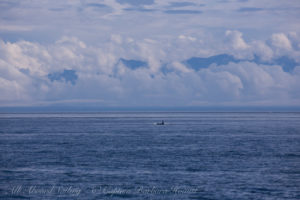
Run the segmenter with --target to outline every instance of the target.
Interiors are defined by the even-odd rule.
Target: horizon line
[[[0,105],[0,113],[33,112],[300,112],[300,106],[169,106],[171,107],[163,106],[132,106],[128,107],[122,106],[88,106],[17,106],[1,107]]]

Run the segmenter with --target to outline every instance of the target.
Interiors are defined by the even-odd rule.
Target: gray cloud
[[[199,10],[165,10],[164,13],[169,14],[202,14],[203,12]]]
[[[136,6],[146,5],[150,5],[154,4],[154,0],[117,0],[118,3],[123,4],[128,4]]]
[[[154,12],[158,10],[154,9],[149,9],[138,7],[132,7],[130,8],[126,8],[123,10],[127,11],[131,11],[146,12]]]
[[[65,11],[71,8],[65,7],[61,7],[59,8],[49,8],[50,11],[61,12]]]
[[[240,12],[256,12],[264,10],[263,8],[253,7],[243,7],[237,10]]]
[[[0,10],[5,9],[10,9],[16,7],[20,4],[20,2],[12,0],[3,0],[1,1],[0,2]]]
[[[198,5],[192,2],[171,2],[169,5],[169,7],[182,7],[191,6],[195,6]]]
[[[88,7],[93,7],[100,8],[104,8],[109,7],[107,5],[99,3],[89,3],[85,5]]]

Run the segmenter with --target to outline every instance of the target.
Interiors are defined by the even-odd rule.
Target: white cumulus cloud
[[[218,41],[227,41],[222,44],[208,40],[204,37],[195,35],[187,37],[177,36],[172,39],[160,40],[152,38],[134,39],[126,36],[113,34],[106,42],[92,45],[84,42],[76,37],[63,37],[55,42],[48,44],[27,41],[9,42],[0,41],[0,105],[40,105],[63,104],[79,104],[110,106],[180,106],[203,105],[300,105],[300,91],[298,86],[300,82],[299,66],[287,73],[279,64],[267,64],[273,62],[275,52],[280,48],[291,51],[291,55],[297,55],[298,51],[292,48],[297,34],[292,41],[286,36],[279,34],[271,35],[271,44],[265,41],[255,40],[246,43],[239,31],[227,31],[222,38],[217,38]],[[206,58],[221,53],[232,55],[241,61],[217,65],[214,59],[211,65],[196,70],[186,65],[184,61],[189,58],[198,57]],[[252,60],[255,54],[260,57],[266,64],[259,64]],[[232,45],[228,48],[228,36]],[[129,67],[130,64],[138,66]]]

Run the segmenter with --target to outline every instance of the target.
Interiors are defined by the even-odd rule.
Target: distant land
[[[81,106],[83,107],[73,106],[42,106],[40,107],[37,106],[33,107],[0,107],[0,113],[30,113],[53,112],[300,112],[300,107],[292,106],[224,106],[190,107],[97,107]]]

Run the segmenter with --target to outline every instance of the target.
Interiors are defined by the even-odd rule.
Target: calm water
[[[86,113],[26,114],[0,114],[0,196],[4,199],[164,199],[300,199],[300,113],[118,113]],[[165,119],[166,126],[158,126],[154,123]]]

